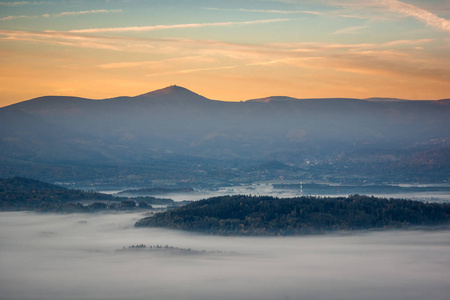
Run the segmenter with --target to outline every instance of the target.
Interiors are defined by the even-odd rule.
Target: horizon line
[[[88,100],[96,101],[100,101],[123,97],[134,98],[175,87],[186,90],[190,92],[198,95],[206,99],[211,101],[224,102],[232,102],[236,103],[243,102],[249,102],[259,100],[269,100],[266,102],[271,102],[270,98],[289,98],[293,100],[316,100],[333,99],[337,100],[342,99],[354,100],[367,101],[375,100],[379,99],[381,101],[386,100],[386,102],[390,100],[395,101],[439,101],[450,100],[450,98],[428,99],[409,99],[394,97],[383,97],[377,96],[365,98],[343,97],[322,97],[304,98],[300,98],[283,95],[272,95],[264,97],[252,98],[244,100],[220,100],[208,98],[189,89],[179,85],[175,84],[143,93],[134,96],[130,96],[122,95],[98,99],[72,95],[59,95],[55,94],[51,95],[46,95],[34,97],[26,100],[20,101],[2,106],[0,106],[0,109],[6,107],[12,106],[21,103],[41,98],[48,97],[57,97],[78,98]]]

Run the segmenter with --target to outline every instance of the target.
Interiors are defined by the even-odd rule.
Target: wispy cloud
[[[347,13],[340,11],[323,11],[301,10],[287,10],[265,9],[253,9],[237,8],[231,9],[227,8],[207,7],[201,7],[205,10],[218,11],[222,11],[245,12],[254,13],[277,14],[282,14],[286,15],[299,14],[305,14],[323,16],[340,17],[345,18],[368,19],[372,19],[375,17],[370,17]],[[291,3],[297,3],[292,1]]]
[[[76,11],[62,12],[57,14],[51,15],[55,17],[68,16],[72,16],[88,14],[110,13],[119,13],[123,11],[120,9],[110,10],[104,9],[100,9],[98,10],[94,10]]]
[[[294,10],[271,10],[251,9],[246,9],[242,8],[236,9],[226,9],[220,8],[206,7],[201,8],[206,10],[221,11],[240,11],[244,12],[263,13],[286,14],[306,14],[323,15],[324,13],[316,11]]]
[[[206,57],[217,56],[229,57],[233,59],[249,59],[261,52],[257,45],[251,45],[223,42],[211,40],[200,40],[173,38],[163,38],[159,39],[149,38],[137,38],[121,36],[101,36],[89,35],[66,32],[39,32],[0,30],[0,40],[19,41],[39,43],[44,43],[52,45],[62,45],[70,47],[74,47],[102,49],[132,53],[145,53],[182,56],[202,55]]]
[[[224,66],[222,67],[204,68],[190,69],[178,70],[174,71],[162,72],[158,73],[148,74],[147,77],[158,76],[164,75],[168,75],[185,74],[198,72],[211,71],[216,70],[233,69],[237,67],[238,66]]]
[[[9,6],[15,6],[32,5],[50,4],[53,2],[47,1],[18,1],[12,2],[0,1],[0,5]]]
[[[445,31],[450,31],[450,20],[440,17],[433,13],[427,10],[411,4],[396,0],[379,0],[353,1],[355,0],[347,1],[341,1],[337,0],[339,1],[332,2],[332,5],[345,7],[353,9],[366,8],[377,8],[400,14],[404,16],[412,17],[425,24],[430,27],[440,30]]]
[[[19,19],[28,19],[40,17],[37,15],[33,16],[23,15],[18,15],[16,16],[9,16],[0,18],[0,21],[10,20]]]
[[[351,27],[338,30],[332,33],[335,34],[351,34],[360,33],[358,32],[362,29],[368,28],[368,26],[353,26],[355,27]]]
[[[450,32],[450,21],[446,19],[440,17],[426,10],[410,4],[395,0],[377,0],[376,2],[394,12],[397,12],[409,16],[413,17],[431,27],[441,30]]]
[[[53,45],[61,45],[73,47],[91,48],[100,49],[105,49],[117,51],[123,51],[127,43],[117,38],[113,40],[100,37],[90,37],[82,36],[59,32],[36,32],[20,31],[0,30],[0,40],[16,41],[35,42],[45,43]]]
[[[74,33],[94,33],[117,32],[134,32],[153,31],[157,30],[178,29],[192,28],[213,27],[220,27],[233,26],[244,25],[265,24],[269,23],[290,21],[292,19],[267,19],[265,20],[246,21],[240,22],[230,22],[208,23],[198,23],[184,24],[162,25],[143,26],[127,27],[105,28],[97,28],[74,30],[70,30],[66,32]]]
[[[258,67],[265,68],[297,68],[307,70],[332,70],[332,72],[342,72],[360,74],[367,76],[401,76],[405,78],[415,77],[428,81],[448,82],[450,75],[447,65],[450,64],[450,55],[435,57],[425,46],[432,43],[432,39],[402,40],[396,40],[383,43],[363,43],[357,44],[304,42],[296,43],[247,44],[229,43],[211,40],[200,40],[169,38],[155,39],[109,36],[99,36],[65,32],[33,32],[0,30],[0,40],[6,40],[36,42],[73,47],[102,49],[127,53],[143,53],[167,57],[164,59],[152,61],[112,62],[96,66],[100,69],[120,70],[124,68],[140,70],[146,76],[185,74],[218,70]],[[148,70],[155,71],[148,75]]]
[[[76,11],[72,11],[64,12],[53,14],[30,15],[26,15],[10,16],[0,18],[0,21],[10,20],[23,18],[26,19],[38,18],[40,17],[45,18],[56,17],[73,16],[84,15],[88,14],[113,13],[119,13],[123,11],[121,9],[111,10],[104,9],[100,9],[98,10],[94,10]]]
[[[363,49],[406,48],[412,48],[432,42],[432,39],[396,40],[383,43],[363,43],[355,44],[333,43],[302,42],[294,43],[277,43],[255,44],[232,43],[213,40],[200,40],[176,38],[162,38],[158,39],[150,38],[137,38],[120,36],[100,36],[88,35],[71,32],[49,31],[38,32],[6,30],[0,30],[0,39],[7,40],[18,40],[49,43],[66,43],[72,46],[83,47],[87,46],[91,47],[108,48],[131,52],[156,53],[155,51],[163,51],[157,53],[177,53],[181,56],[184,51],[193,51],[197,56],[203,54],[218,54],[230,53],[228,56],[233,58],[246,59],[250,56],[261,55],[265,57],[282,56],[275,59],[288,58],[283,56],[292,53],[305,53],[321,51],[339,50],[346,51],[351,49],[358,51]]]
[[[126,62],[112,63],[100,64],[98,67],[105,69],[114,69],[129,68],[133,68],[145,66],[150,66],[156,63],[159,63],[159,61],[140,61],[136,62]]]
[[[246,64],[248,66],[262,66],[273,65],[283,63],[288,63],[288,64],[294,61],[299,59],[291,58],[284,58],[286,59],[281,59],[264,61],[252,63]]]
[[[214,61],[213,59],[202,56],[188,56],[184,57],[179,57],[161,60],[142,61],[122,62],[101,64],[97,66],[104,69],[113,69],[134,68],[144,67],[149,68],[160,68],[167,67],[168,64],[193,63],[213,63]]]

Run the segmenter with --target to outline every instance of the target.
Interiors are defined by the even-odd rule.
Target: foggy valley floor
[[[450,231],[413,231],[357,232],[347,234],[322,236],[269,238],[218,237],[161,229],[132,227],[135,222],[143,217],[142,213],[51,215],[27,212],[0,212],[0,299],[245,299],[447,299],[450,289],[448,282],[450,275]],[[168,252],[134,251],[116,252],[120,248],[138,244],[155,245],[166,245],[208,252],[195,255],[186,255]]]

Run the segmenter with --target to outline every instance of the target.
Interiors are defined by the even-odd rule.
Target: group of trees
[[[309,197],[290,198],[282,199],[264,196],[259,197],[251,196],[232,196],[216,197],[195,202],[179,208],[165,212],[156,214],[152,217],[145,218],[136,223],[136,226],[164,227],[217,234],[232,235],[277,235],[310,234],[324,233],[336,230],[354,230],[384,228],[401,228],[413,225],[431,225],[440,224],[450,221],[450,204],[427,203],[409,200],[391,199],[383,199],[365,196],[353,195],[354,196],[331,198]]]

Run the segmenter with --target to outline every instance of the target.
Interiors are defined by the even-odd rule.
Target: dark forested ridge
[[[135,226],[163,227],[215,234],[230,235],[275,235],[318,234],[338,230],[356,230],[386,228],[404,228],[409,226],[436,225],[448,223],[450,219],[450,205],[397,199],[384,199],[366,196],[355,195],[347,197],[329,198],[307,197],[281,199],[272,197],[232,196],[216,197],[192,203],[182,207],[140,220]]]
[[[46,212],[87,212],[108,209],[131,209],[136,208],[136,204],[141,208],[151,208],[151,204],[156,204],[175,205],[174,201],[170,199],[162,199],[151,197],[141,197],[133,198],[117,197],[96,192],[86,191],[75,189],[69,189],[56,185],[32,179],[17,177],[14,178],[0,179],[0,210],[30,210]],[[86,206],[76,203],[78,201],[98,201]],[[107,205],[106,202],[112,202]]]
[[[0,179],[0,208],[13,210],[18,209],[40,209],[45,210],[58,207],[65,203],[72,201],[86,200],[103,201],[118,201],[114,196],[93,192],[88,192],[80,190],[70,189],[32,179],[17,177],[14,178]]]

